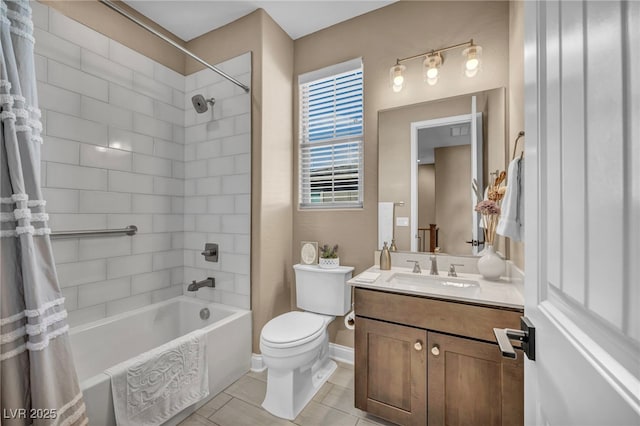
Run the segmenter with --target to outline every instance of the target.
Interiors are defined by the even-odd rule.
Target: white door
[[[640,425],[640,1],[589,2],[557,1],[525,2],[525,104],[526,123],[525,180],[525,230],[526,254],[525,313],[536,328],[536,360],[525,362],[525,420],[527,424],[556,425]]]

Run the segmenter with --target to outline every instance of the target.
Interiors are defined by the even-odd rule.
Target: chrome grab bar
[[[80,237],[103,236],[108,236],[122,234],[132,236],[136,234],[138,229],[136,225],[130,225],[125,228],[117,229],[86,230],[65,231],[61,231],[53,232],[49,235],[53,238],[71,238]]]

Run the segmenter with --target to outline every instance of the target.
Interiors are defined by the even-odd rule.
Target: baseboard
[[[340,345],[333,343],[329,343],[329,356],[333,359],[337,361],[352,365],[354,364],[354,349],[346,346]]]
[[[348,347],[332,343],[329,343],[329,356],[336,361],[352,365],[354,364],[354,352],[353,348]],[[261,372],[267,368],[264,364],[263,358],[261,354],[252,353],[251,360],[251,366],[250,370],[253,372]]]

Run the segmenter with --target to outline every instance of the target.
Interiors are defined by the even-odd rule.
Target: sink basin
[[[471,279],[454,277],[431,275],[414,274],[406,273],[395,273],[387,279],[387,284],[394,287],[405,288],[409,288],[415,290],[441,294],[464,295],[472,295],[480,291],[480,287],[478,281]]]

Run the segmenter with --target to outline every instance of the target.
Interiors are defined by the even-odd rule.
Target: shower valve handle
[[[219,251],[219,247],[217,243],[206,243],[204,249],[200,254],[204,257],[206,261],[214,262],[218,262]]]

